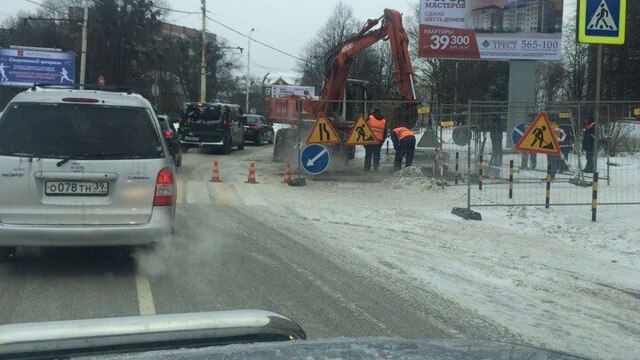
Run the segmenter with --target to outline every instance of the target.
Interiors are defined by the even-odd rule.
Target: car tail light
[[[226,126],[230,125],[229,124],[228,120],[226,119],[223,120],[223,125]]]
[[[201,107],[202,109],[203,105],[202,103],[198,103],[197,105],[200,109]]]
[[[259,130],[259,126],[257,125],[252,125],[251,124],[250,129],[255,130]]]
[[[171,169],[167,167],[162,169],[158,174],[156,183],[155,194],[153,204],[155,206],[169,206],[173,205],[174,201],[174,194],[175,190],[173,173]]]
[[[166,129],[165,131],[164,129],[164,136],[167,138],[171,138],[173,135],[172,131],[170,129]]]

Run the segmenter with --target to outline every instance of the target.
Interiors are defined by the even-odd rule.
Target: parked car
[[[182,160],[182,149],[178,133],[168,115],[157,115],[163,134],[168,146],[175,164],[177,167],[181,166]]]
[[[175,212],[175,185],[174,164],[150,103],[140,95],[131,93],[34,87],[14,97],[0,118],[0,176],[2,180],[0,188],[0,260],[14,256],[17,246],[103,246],[151,244],[169,236],[173,231]]]
[[[258,115],[243,115],[244,139],[246,141],[253,141],[256,145],[261,146],[265,140],[270,144],[273,144],[275,136],[273,126],[264,116]]]
[[[233,146],[237,146],[239,150],[244,149],[244,139],[243,128],[241,119],[242,115],[239,105],[220,103],[185,103],[181,111],[179,132],[181,143],[185,148],[196,146],[206,148],[217,147],[221,147],[225,154],[230,153]]]

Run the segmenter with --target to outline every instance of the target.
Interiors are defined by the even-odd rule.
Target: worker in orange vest
[[[379,169],[381,154],[381,150],[384,140],[387,136],[387,130],[386,121],[378,108],[375,108],[367,120],[367,124],[373,133],[373,135],[378,142],[378,144],[372,145],[365,145],[365,154],[364,171],[370,171],[372,162],[373,159],[373,165],[374,171],[378,171]]]
[[[394,170],[397,171],[401,169],[403,157],[406,157],[406,167],[411,167],[415,151],[416,142],[415,133],[406,127],[398,126],[393,129],[391,133],[391,138],[396,153],[394,163]]]

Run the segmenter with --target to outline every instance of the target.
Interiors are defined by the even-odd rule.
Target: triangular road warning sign
[[[372,131],[366,122],[363,116],[361,114],[353,127],[345,145],[372,145],[380,143],[375,137]]]
[[[533,122],[514,149],[526,152],[532,152],[551,155],[560,155],[560,148],[552,127],[545,112],[541,112]]]
[[[340,139],[329,121],[324,114],[325,113],[320,112],[312,129],[307,140],[307,144],[333,144],[340,143]]]
[[[592,17],[587,27],[590,30],[614,31],[618,30],[617,24],[612,16],[608,6],[605,0],[601,0]]]

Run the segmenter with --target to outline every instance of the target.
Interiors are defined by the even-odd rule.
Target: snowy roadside
[[[278,184],[280,164],[263,164],[261,196],[268,200],[270,207],[258,209],[264,220],[281,229],[305,235],[301,239],[345,261],[356,261],[352,267],[366,276],[369,268],[375,268],[390,278],[432,291],[514,332],[530,344],[601,359],[632,358],[640,354],[640,262],[640,225],[631,218],[640,208],[632,206],[608,207],[600,212],[598,223],[589,223],[589,207],[525,208],[505,208],[483,209],[481,222],[464,221],[450,214],[451,208],[466,203],[463,188],[440,189],[428,180],[412,177],[408,179],[389,179],[377,184],[309,181],[305,188],[292,188]],[[399,296],[413,297],[406,291]],[[387,286],[395,286],[392,280]]]

